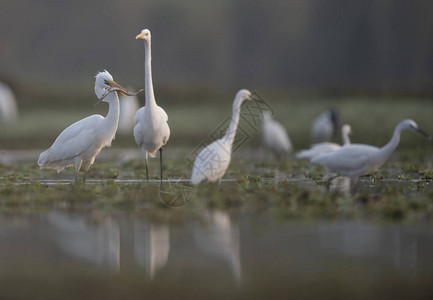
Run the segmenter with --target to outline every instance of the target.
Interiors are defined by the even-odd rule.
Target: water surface
[[[433,274],[433,228],[428,222],[413,224],[392,224],[353,220],[321,221],[301,221],[279,220],[268,214],[231,214],[227,212],[207,210],[198,217],[154,218],[136,212],[106,213],[97,211],[50,210],[25,213],[0,213],[0,298],[5,299],[75,299],[79,298],[134,299],[177,299],[181,297],[202,299],[215,298],[281,298],[302,297],[339,298],[392,297],[399,296],[416,297],[432,295],[431,279]]]

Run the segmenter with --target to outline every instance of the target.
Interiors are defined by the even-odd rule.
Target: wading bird
[[[262,137],[265,147],[269,149],[274,154],[277,159],[281,159],[285,155],[292,151],[292,144],[285,129],[281,124],[276,121],[272,119],[270,111],[264,111],[262,114]]]
[[[68,166],[75,166],[75,180],[77,180],[80,168],[83,163],[85,172],[83,179],[85,181],[88,170],[103,147],[107,146],[111,146],[111,142],[115,137],[119,119],[119,100],[116,92],[126,95],[135,95],[130,93],[124,88],[114,82],[112,76],[106,71],[96,74],[95,91],[99,101],[109,102],[109,110],[106,117],[99,115],[93,115],[76,122],[62,131],[50,148],[40,154],[37,164],[41,167],[56,169],[58,173]]]
[[[168,117],[166,113],[161,107],[157,105],[155,100],[152,81],[151,60],[151,34],[148,29],[144,29],[136,37],[136,39],[144,39],[145,53],[145,106],[139,109],[136,113],[134,119],[134,137],[137,144],[142,150],[145,156],[145,164],[147,181],[149,180],[148,169],[148,156],[155,157],[157,151],[159,150],[160,154],[160,178],[162,184],[162,175],[163,171],[162,164],[162,148],[168,141],[170,134],[170,130],[167,121],[168,121]]]
[[[203,181],[216,182],[220,180],[224,175],[230,163],[233,141],[234,141],[239,121],[241,105],[245,100],[252,100],[253,98],[252,94],[247,90],[240,90],[236,95],[233,104],[231,121],[225,135],[220,139],[216,140],[201,150],[194,162],[191,179],[191,183],[195,185]]]
[[[373,146],[362,144],[353,144],[347,145],[336,151],[330,153],[322,154],[312,159],[311,162],[324,166],[331,172],[336,173],[341,176],[347,176],[353,181],[357,181],[359,176],[369,174],[369,173],[378,169],[384,164],[399,144],[400,139],[400,135],[403,130],[410,130],[418,132],[427,137],[430,138],[428,134],[421,130],[413,120],[407,119],[398,124],[395,129],[391,140],[384,146],[380,148]]]
[[[338,150],[342,147],[338,144],[329,142],[322,142],[324,143],[313,144],[310,149],[300,151],[300,152],[296,154],[296,158],[299,159],[306,159],[310,160],[315,157],[321,154],[333,152]],[[350,143],[349,134],[351,134],[351,126],[346,124],[342,126],[342,135],[343,145],[349,145]]]
[[[334,134],[338,127],[338,115],[336,111],[332,110],[327,110],[321,114],[314,120],[311,131],[311,136],[313,144],[318,143],[327,142],[331,140]]]
[[[15,96],[11,88],[7,85],[1,82],[0,83],[0,122],[5,122],[3,123],[11,122],[17,120],[18,116],[18,109]]]

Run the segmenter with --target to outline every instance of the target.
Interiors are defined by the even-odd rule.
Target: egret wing
[[[95,129],[97,123],[103,119],[103,117],[99,115],[93,115],[76,122],[61,132],[51,147],[49,159],[51,162],[73,158],[83,153],[92,146],[97,137],[97,133]]]
[[[140,124],[144,115],[145,106],[141,107],[143,108],[138,109],[134,117],[134,128],[133,132],[135,140],[138,146],[143,144],[143,130],[141,124]]]
[[[217,140],[202,149],[195,159],[191,179],[191,184],[197,184],[205,180],[212,182],[217,181],[223,177],[230,163],[231,157],[229,150],[226,146],[227,146],[223,141]]]
[[[358,145],[352,145],[350,146],[345,146],[338,150],[334,152],[319,155],[311,160],[313,162],[324,166],[331,170],[341,174],[345,175],[351,172],[362,169],[369,165],[371,156],[378,149],[370,146]]]

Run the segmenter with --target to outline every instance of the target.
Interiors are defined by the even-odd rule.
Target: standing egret
[[[195,185],[203,181],[214,182],[219,181],[224,175],[230,163],[231,158],[232,146],[236,133],[239,121],[241,105],[245,100],[252,100],[253,98],[252,94],[247,90],[242,89],[236,95],[233,103],[232,112],[232,118],[226,133],[222,138],[214,141],[200,151],[194,162],[191,179],[191,183]]]
[[[86,164],[85,167],[84,181],[85,181],[88,170],[103,147],[107,146],[111,146],[111,141],[115,138],[115,134],[118,126],[119,114],[119,100],[116,92],[128,95],[130,94],[127,90],[116,83],[108,72],[104,71],[97,74],[95,84],[95,92],[100,101],[109,102],[109,110],[106,117],[99,115],[93,115],[76,122],[62,131],[50,148],[40,154],[37,164],[41,167],[56,169],[58,173],[68,166],[75,166],[75,180],[77,180],[82,163]]]
[[[270,111],[264,111],[262,114],[262,134],[263,142],[266,147],[273,152],[277,159],[279,159],[288,153],[292,151],[292,144],[284,127],[279,123],[272,119]]]
[[[152,81],[151,60],[151,34],[148,29],[144,29],[136,37],[136,39],[144,39],[145,53],[145,106],[139,109],[136,113],[134,119],[134,137],[137,144],[142,150],[145,156],[146,176],[149,181],[148,170],[148,156],[155,157],[157,151],[159,150],[160,154],[160,172],[161,184],[163,171],[162,166],[162,146],[166,144],[170,135],[170,130],[167,121],[168,121],[168,117],[165,111],[157,105],[155,100]]]
[[[330,141],[336,130],[338,126],[338,115],[336,111],[332,110],[327,110],[318,116],[313,123],[311,131],[311,137],[313,143],[318,143]]]
[[[353,144],[347,145],[336,151],[330,153],[322,154],[312,159],[312,162],[326,167],[330,172],[334,172],[341,176],[346,176],[357,182],[358,176],[365,175],[380,168],[387,160],[399,144],[400,139],[400,135],[403,130],[410,130],[418,132],[427,137],[430,136],[419,128],[413,120],[406,119],[399,123],[396,127],[390,141],[384,146],[380,148],[363,144]]]
[[[127,100],[120,94],[119,96],[120,108],[119,123],[118,128],[118,132],[122,134],[129,134],[132,129],[133,129],[134,125],[134,118],[135,114],[139,108],[139,102],[137,96],[130,96]],[[127,90],[133,90],[129,87],[127,87]]]
[[[328,153],[333,152],[340,149],[342,147],[338,144],[329,142],[322,142],[324,143],[313,144],[310,149],[300,151],[300,152],[296,154],[296,158],[299,159],[306,159],[311,160],[312,158],[324,153]],[[343,145],[349,145],[350,143],[349,134],[351,134],[351,126],[346,124],[342,126],[342,135]]]
[[[18,118],[18,110],[16,102],[16,99],[14,94],[10,87],[5,84],[1,82],[0,83],[0,122],[5,122],[5,123],[9,122],[14,121]]]

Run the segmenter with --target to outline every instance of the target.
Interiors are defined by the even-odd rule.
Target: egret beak
[[[111,93],[116,91],[117,92],[121,93],[124,96],[135,96],[139,93],[143,91],[143,89],[140,89],[140,90],[136,92],[132,92],[128,91],[124,88],[119,85],[113,81],[113,83],[117,85],[118,86],[113,86],[109,88],[95,104],[95,106],[98,104],[106,97]],[[111,86],[108,82],[107,84],[108,84]]]
[[[426,137],[426,138],[430,140],[431,138],[431,136],[424,131],[418,128],[413,127],[414,131],[415,131],[421,134]]]
[[[144,39],[145,36],[144,33],[142,33],[138,34],[135,38],[136,39]]]
[[[262,103],[265,103],[265,101],[260,97],[253,93],[254,94],[251,94],[249,98],[252,100]]]
[[[115,81],[111,80],[107,80],[106,83],[107,84],[112,88],[117,88],[116,91],[118,91],[122,96],[126,96],[127,90],[123,87],[116,83]],[[111,88],[110,90],[112,90]]]

